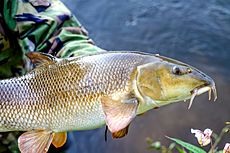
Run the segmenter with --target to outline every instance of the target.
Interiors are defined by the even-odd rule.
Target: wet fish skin
[[[205,92],[209,91],[209,96],[212,90],[216,100],[216,90],[214,81],[208,76],[200,71],[186,64],[163,56],[148,54],[137,52],[107,52],[92,55],[66,59],[58,59],[54,57],[40,53],[28,53],[27,55],[33,63],[39,63],[39,65],[26,75],[20,77],[3,80],[0,81],[0,113],[0,132],[11,131],[28,131],[21,135],[18,140],[19,148],[22,152],[47,152],[51,143],[56,147],[60,147],[65,143],[67,136],[66,131],[95,129],[106,124],[113,137],[118,138],[125,136],[128,132],[129,125],[136,115],[141,114],[151,109],[191,98],[189,106],[190,107],[195,96],[199,95]]]
[[[143,64],[151,58],[156,59],[145,55],[129,53],[120,54],[114,53],[107,54],[103,54],[72,59],[70,60],[67,59],[52,63],[46,64],[39,66],[26,75],[20,77],[0,81],[0,95],[1,99],[0,108],[0,131],[27,131],[35,129],[50,129],[56,132],[72,130],[83,130],[96,128],[102,126],[105,122],[104,115],[100,101],[100,96],[112,94],[121,94],[128,93],[132,90],[131,75],[137,66]]]

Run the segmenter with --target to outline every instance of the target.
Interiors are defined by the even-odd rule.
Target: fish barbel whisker
[[[208,91],[208,100],[211,100],[212,94],[213,91],[214,101],[216,101],[217,97],[217,91],[215,85],[215,84],[210,85],[212,86],[204,86],[199,88],[195,88],[192,92],[191,90],[191,97],[190,102],[188,108],[189,109],[191,108],[193,101],[196,96],[206,92]]]
[[[212,93],[213,91],[214,100],[212,101],[216,101],[217,97],[217,92],[216,87],[214,82],[210,87],[209,92],[208,90],[209,94],[209,98],[207,99],[211,100]]]
[[[218,100],[217,99],[217,92],[215,84],[213,84],[211,88],[211,89],[213,92],[214,97],[214,101]]]
[[[195,97],[198,93],[198,89],[194,89],[192,92],[192,94],[189,104],[188,109],[190,109],[192,105],[193,101]]]
[[[208,92],[208,99],[210,102],[211,99],[212,91],[211,87],[210,90]]]

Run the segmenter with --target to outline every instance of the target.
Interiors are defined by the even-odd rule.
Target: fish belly
[[[75,104],[77,105],[72,105],[69,109],[58,115],[55,115],[55,119],[52,122],[52,127],[53,131],[58,132],[64,131],[79,130],[89,130],[101,127],[102,126],[105,124],[105,117],[104,113],[102,109],[102,104],[101,106],[100,102],[90,102],[85,105]]]

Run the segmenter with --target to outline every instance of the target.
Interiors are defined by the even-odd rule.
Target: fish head
[[[217,97],[215,84],[212,78],[195,68],[186,64],[173,59],[167,58],[162,56],[156,55],[158,59],[143,65],[139,66],[137,72],[136,85],[137,83],[137,89],[142,100],[141,99],[140,105],[139,112],[142,113],[152,108],[161,106],[180,101],[185,101],[190,99],[189,108],[190,108],[195,97],[195,96],[199,95],[208,91],[210,100],[212,90],[214,94],[214,101]]]

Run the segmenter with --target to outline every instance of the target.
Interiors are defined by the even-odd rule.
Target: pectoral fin
[[[132,98],[124,100],[123,99],[117,100],[112,99],[110,96],[106,96],[101,98],[102,106],[105,114],[106,122],[107,125],[109,130],[113,133],[117,132],[127,127],[134,118],[136,116],[136,112],[138,104],[137,100],[134,98]]]
[[[61,147],[66,143],[67,137],[67,133],[65,132],[61,132],[59,133],[54,133],[54,138],[53,136],[52,144],[57,148]]]
[[[23,153],[33,153],[31,152],[41,153],[48,152],[48,150],[52,141],[53,137],[53,133],[51,131],[37,130],[35,131],[29,131],[24,133],[20,136],[18,140],[18,144],[19,150]]]
[[[129,124],[128,126],[116,132],[112,133],[112,137],[115,138],[121,138],[127,135],[128,134]]]

